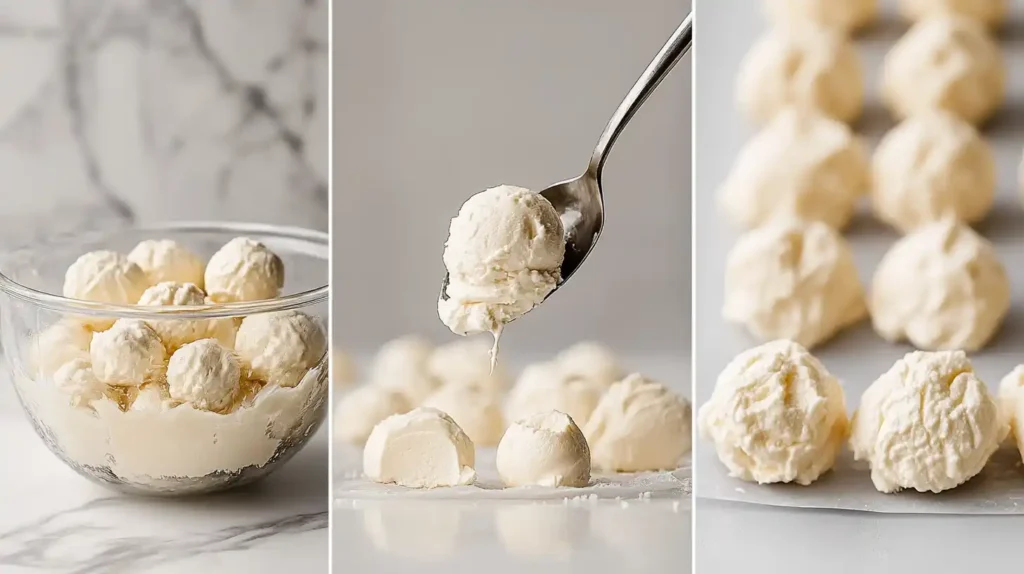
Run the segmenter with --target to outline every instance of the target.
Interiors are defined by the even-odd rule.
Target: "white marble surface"
[[[0,245],[73,228],[173,219],[228,219],[291,224],[327,229],[328,37],[327,1],[248,0],[217,2],[197,0],[5,0],[0,7],[0,70],[5,80],[0,95],[0,173],[4,174],[0,220]]]
[[[188,572],[326,572],[328,568],[328,449],[326,426],[293,460],[261,484],[221,494],[187,499],[140,498],[114,493],[85,480],[65,466],[45,448],[22,415],[9,381],[0,378],[0,521],[0,571],[4,574],[54,573],[165,574]]]

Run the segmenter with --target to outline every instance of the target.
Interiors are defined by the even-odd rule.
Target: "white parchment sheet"
[[[583,488],[553,487],[527,487],[505,488],[500,481],[495,464],[495,449],[477,449],[477,480],[474,485],[458,487],[427,489],[415,489],[392,485],[378,484],[367,479],[362,475],[361,451],[352,447],[338,445],[334,449],[335,480],[333,493],[336,499],[414,498],[419,499],[463,499],[478,500],[493,499],[516,500],[551,500],[581,498],[602,499],[635,499],[639,498],[678,499],[689,501],[691,493],[691,466],[689,460],[685,461],[684,466],[673,471],[620,474],[594,474],[591,485]]]
[[[752,43],[769,26],[757,10],[750,10],[746,0],[718,0],[698,3],[699,22],[696,88],[696,254],[696,362],[695,409],[708,400],[719,372],[736,354],[759,343],[739,326],[726,324],[721,315],[725,258],[739,233],[717,209],[715,193],[740,148],[756,129],[736,109],[734,102],[735,71]],[[885,495],[874,490],[867,468],[854,463],[847,450],[834,470],[807,488],[796,485],[761,486],[729,478],[709,444],[697,437],[695,441],[695,496],[770,505],[896,513],[1024,514],[1024,474],[1019,453],[1011,446],[999,451],[980,476],[957,488],[937,495],[907,492]],[[1002,110],[981,130],[996,154],[998,185],[996,203],[987,219],[975,228],[995,244],[1010,277],[1013,303],[1003,327],[986,349],[971,356],[977,371],[995,395],[1000,379],[1024,360],[1024,211],[1018,186],[1018,169],[1024,149],[1024,4],[1011,2],[1012,18],[998,33],[1008,72],[1008,95]],[[858,407],[863,390],[912,348],[884,342],[865,321],[812,352],[843,382],[849,412]],[[855,127],[873,150],[881,136],[895,124],[878,100],[878,85],[884,56],[908,27],[896,14],[894,0],[884,0],[882,19],[855,39],[864,64],[868,94],[864,117]],[[871,215],[865,198],[852,225],[843,233],[854,250],[862,282],[868,286],[880,258],[900,236]]]

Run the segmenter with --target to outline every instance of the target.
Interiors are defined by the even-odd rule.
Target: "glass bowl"
[[[252,382],[230,412],[221,414],[163,400],[141,402],[142,393],[108,386],[102,397],[84,404],[58,389],[52,378],[53,364],[62,362],[61,348],[52,343],[40,344],[40,336],[53,326],[105,323],[92,318],[153,320],[168,319],[201,320],[230,318],[237,325],[245,316],[296,309],[317,319],[327,336],[329,237],[324,233],[303,229],[250,224],[213,222],[181,222],[61,238],[7,255],[0,264],[0,331],[4,369],[39,437],[63,462],[87,478],[118,490],[153,495],[181,495],[213,492],[258,481],[280,467],[306,444],[327,416],[328,362],[326,351],[311,368],[304,369],[286,387],[270,381]],[[243,235],[263,242],[281,258],[285,267],[285,285],[280,298],[261,301],[174,307],[113,305],[61,297],[65,271],[83,253],[103,249],[127,254],[140,240],[173,238],[206,260],[230,239]]]

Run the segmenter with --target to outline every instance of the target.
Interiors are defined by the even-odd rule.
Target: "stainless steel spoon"
[[[685,18],[627,94],[609,121],[599,139],[586,171],[579,177],[552,185],[540,192],[553,206],[560,216],[564,228],[566,244],[565,256],[561,268],[561,280],[548,297],[564,284],[577,270],[593,249],[603,228],[604,220],[604,209],[601,182],[603,169],[608,153],[621,133],[637,111],[690,47],[692,43],[692,13]],[[446,272],[439,297],[444,300],[448,300],[447,289],[449,277]]]

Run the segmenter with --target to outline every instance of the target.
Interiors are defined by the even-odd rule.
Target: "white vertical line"
[[[697,573],[697,516],[698,512],[697,503],[697,463],[696,448],[697,434],[696,430],[697,392],[697,341],[698,331],[696,318],[697,300],[697,225],[698,221],[696,196],[697,192],[697,135],[696,125],[698,120],[696,112],[697,91],[697,37],[699,29],[699,21],[697,8],[698,0],[692,0],[691,9],[693,16],[693,38],[690,52],[691,56],[691,174],[690,190],[691,198],[691,307],[690,312],[691,334],[691,365],[690,369],[691,383],[690,393],[694,411],[691,421],[691,434],[694,446],[691,451],[691,573]]]
[[[328,34],[328,61],[327,118],[328,124],[327,135],[328,139],[327,146],[328,225],[329,245],[328,270],[328,342],[328,352],[332,354],[328,359],[328,411],[327,415],[328,465],[328,574],[333,570],[334,495],[333,490],[334,462],[333,421],[334,389],[333,365],[334,333],[334,320],[333,303],[335,291],[335,284],[333,275],[334,263],[333,207],[334,199],[333,176],[333,65],[333,0],[327,0]]]

